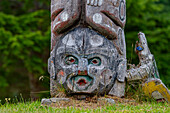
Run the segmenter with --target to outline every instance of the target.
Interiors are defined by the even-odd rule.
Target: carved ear
[[[54,79],[55,80],[56,80],[56,76],[55,65],[55,58],[54,57],[50,57],[48,60],[48,71],[50,74],[50,78]]]
[[[117,70],[117,80],[120,82],[124,82],[125,80],[125,78],[127,74],[126,69],[127,71],[126,60],[124,59],[119,59],[119,61],[117,62],[119,62]]]
[[[122,82],[124,83],[117,81],[119,80],[115,80],[115,82],[113,86],[109,92],[108,94],[112,96],[123,97],[124,97],[125,93],[125,82]]]
[[[51,64],[51,56],[48,60],[48,71],[50,74]]]

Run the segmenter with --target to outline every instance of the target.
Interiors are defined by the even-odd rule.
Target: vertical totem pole
[[[50,91],[52,97],[58,97],[59,89],[64,88],[66,94],[73,95],[101,95],[106,94],[119,97],[123,97],[125,90],[125,78],[130,82],[135,80],[139,80],[144,81],[145,84],[143,89],[145,93],[154,97],[159,98],[164,98],[169,102],[169,91],[163,84],[159,78],[159,75],[156,67],[156,63],[152,54],[150,53],[144,33],[139,33],[139,41],[136,45],[136,52],[139,56],[140,62],[139,66],[127,70],[125,37],[124,30],[126,19],[126,0],[51,0],[51,52],[50,57],[48,61],[48,70],[50,74]],[[160,86],[164,91],[159,90]]]
[[[126,71],[126,49],[125,42],[124,29],[126,18],[126,6],[125,0],[74,0],[51,0],[51,13],[52,17],[51,30],[52,35],[51,38],[51,55],[49,59],[49,70],[51,81],[51,95],[52,97],[56,96],[58,90],[61,86],[65,89],[67,94],[108,94],[117,96],[121,97],[124,96],[124,92]]]

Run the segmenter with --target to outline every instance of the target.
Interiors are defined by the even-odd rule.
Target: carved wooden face
[[[109,91],[112,86],[113,86],[115,77],[116,77],[116,68],[118,64],[117,60],[118,54],[118,53],[113,43],[106,38],[89,29],[90,28],[79,28],[70,32],[60,39],[56,47],[54,52],[55,60],[55,67],[53,71],[54,72],[56,73],[56,82],[63,85],[65,89],[69,92],[74,93],[104,93],[105,91]],[[55,74],[51,74],[52,77]]]

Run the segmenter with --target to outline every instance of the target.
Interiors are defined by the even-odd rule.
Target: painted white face
[[[107,39],[106,38],[87,28],[81,28],[74,30],[69,33],[60,39],[58,45],[55,49],[55,64],[56,80],[58,83],[63,85],[65,89],[72,93],[105,93],[105,91],[109,91],[112,86],[113,86],[116,75],[116,68],[118,64],[117,60],[118,54],[118,53],[115,47],[112,42]]]

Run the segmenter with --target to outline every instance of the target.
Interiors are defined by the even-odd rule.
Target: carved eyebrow
[[[94,49],[90,49],[86,50],[85,54],[91,54],[95,53],[105,55],[107,55],[113,52],[115,52],[115,50],[108,50],[107,48],[103,48],[97,49],[99,48],[92,48]]]
[[[76,49],[72,47],[59,47],[58,49],[57,47],[56,54],[66,53],[70,53],[79,54],[81,53]]]

